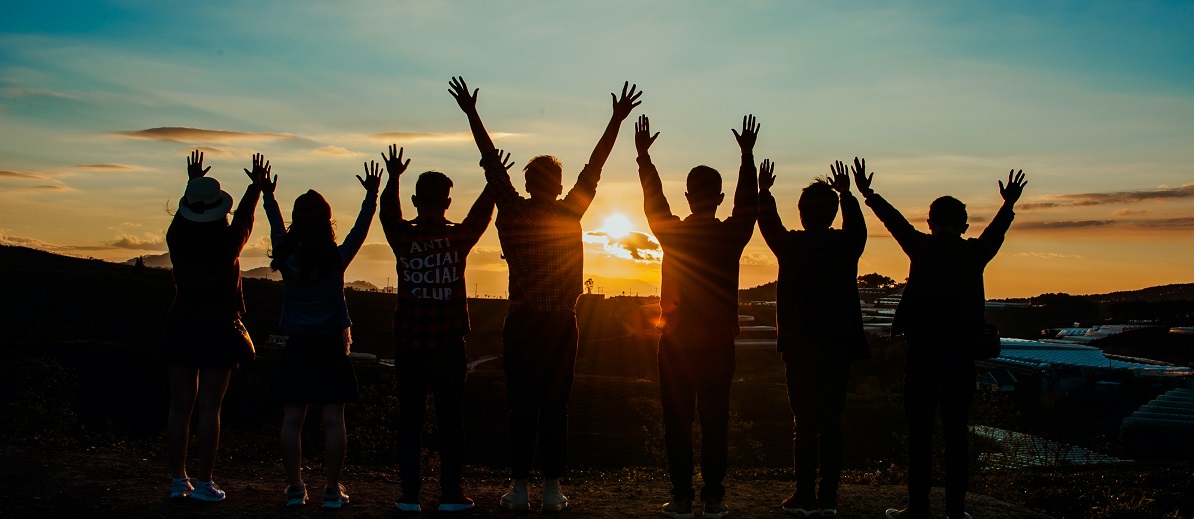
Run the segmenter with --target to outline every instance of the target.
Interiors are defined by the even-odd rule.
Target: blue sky
[[[988,293],[997,298],[1059,291],[1088,293],[1190,281],[1194,244],[1194,145],[1194,4],[1179,2],[876,2],[862,3],[784,2],[252,2],[8,2],[0,11],[0,241],[117,260],[165,252],[162,236],[185,183],[185,153],[200,146],[226,190],[239,197],[252,152],[262,152],[275,164],[284,211],[296,195],[312,187],[329,197],[341,222],[350,222],[362,191],[353,176],[392,141],[405,147],[414,171],[440,169],[457,181],[450,218],[460,219],[483,184],[465,120],[446,91],[449,77],[460,74],[481,91],[479,109],[489,128],[520,162],[542,153],[558,155],[569,173],[579,172],[609,116],[609,94],[629,79],[645,91],[640,109],[662,134],[652,150],[674,208],[683,215],[683,175],[696,163],[714,166],[732,183],[739,155],[729,130],[751,112],[763,123],[755,157],[776,160],[781,217],[796,227],[795,196],[833,160],[864,156],[876,172],[875,187],[918,223],[933,197],[951,193],[969,204],[977,231],[1000,203],[995,183],[1012,167],[1025,169],[1030,183],[1004,251],[988,270]],[[625,123],[584,228],[595,231],[609,214],[624,214],[636,229],[646,231],[635,169],[631,121]],[[658,283],[658,262],[628,260],[620,246],[593,239],[584,270],[609,292],[651,292]],[[868,212],[871,239],[859,270],[903,279],[908,263]],[[504,294],[504,269],[492,229],[478,246],[468,274],[479,293]],[[394,263],[376,224],[365,252],[348,274],[383,285]],[[775,278],[774,258],[756,234],[743,261],[742,284],[749,287]],[[245,267],[265,265],[265,220],[261,217]],[[197,131],[144,132],[167,126]]]

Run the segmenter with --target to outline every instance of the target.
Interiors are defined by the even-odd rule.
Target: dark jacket
[[[752,236],[758,212],[757,179],[752,155],[743,155],[735,193],[733,213],[723,221],[712,217],[689,216],[682,220],[672,213],[663,192],[659,173],[647,155],[638,157],[640,181],[644,192],[645,211],[650,228],[659,241],[663,251],[661,270],[661,327],[665,333],[676,337],[718,343],[730,341],[739,333],[738,308],[739,263],[743,251]]]
[[[260,190],[251,184],[241,199],[230,223],[223,219],[207,222],[193,222],[176,213],[167,231],[166,238],[171,261],[176,294],[168,315],[170,321],[232,321],[240,318],[245,311],[242,289],[239,255],[247,242],[253,227],[255,209],[260,197]]]
[[[936,236],[918,231],[893,207],[879,195],[873,194],[865,200],[909,257],[910,263],[908,281],[893,322],[892,334],[905,333],[913,344],[951,345],[963,342],[976,333],[984,322],[985,299],[983,277],[985,266],[997,253],[1014,217],[1012,205],[1005,202],[978,238],[965,239],[959,236]]]
[[[862,324],[860,302],[857,286],[857,265],[866,243],[867,233],[864,219],[857,199],[848,192],[841,195],[842,229],[800,230],[785,230],[778,214],[774,197],[769,192],[760,194],[759,228],[766,242],[777,258],[779,266],[777,308],[778,352],[816,361],[842,361],[851,362],[868,358],[870,354]]]

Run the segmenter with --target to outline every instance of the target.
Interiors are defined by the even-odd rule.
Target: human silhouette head
[[[427,171],[419,175],[416,182],[415,193],[412,197],[412,201],[418,212],[419,216],[426,217],[443,217],[451,202],[450,193],[453,183],[451,179],[441,172],[433,171]]]
[[[296,198],[292,212],[292,224],[301,223],[317,223],[323,221],[331,221],[331,208],[329,203],[317,192],[313,190],[309,190]]]
[[[838,196],[829,183],[822,179],[817,179],[802,190],[798,203],[799,213],[802,225],[805,230],[821,230],[829,228],[837,215],[838,209]]]
[[[704,165],[700,165],[691,169],[688,175],[685,195],[689,203],[690,209],[693,214],[712,215],[725,197],[722,188],[722,179],[719,171]]]
[[[964,203],[950,196],[942,196],[933,201],[929,210],[928,225],[933,235],[958,236],[964,233],[968,227],[967,220],[968,216]]]
[[[282,240],[272,252],[271,269],[278,271],[288,267],[301,279],[322,279],[343,271],[343,264],[336,245],[330,205],[319,193],[313,190],[309,190],[295,199],[291,224]]]
[[[526,189],[533,199],[556,199],[562,192],[562,164],[556,157],[548,155],[541,155],[530,160],[524,168],[526,183]]]

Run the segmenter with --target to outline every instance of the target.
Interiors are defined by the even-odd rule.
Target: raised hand
[[[204,157],[203,153],[196,149],[190,155],[187,160],[187,167],[188,177],[191,179],[204,176],[211,168],[211,167],[204,168],[202,163]]]
[[[624,84],[620,98],[611,93],[611,98],[613,98],[613,117],[620,121],[628,117],[632,110],[642,103],[638,99],[643,95],[641,91],[636,92],[637,84],[631,85],[627,80]]]
[[[753,148],[755,144],[760,126],[752,114],[743,117],[742,133],[740,135],[737,130],[731,129],[738,143],[743,154],[753,153]]]
[[[410,162],[410,158],[403,162],[403,156],[404,148],[398,148],[396,144],[393,144],[388,147],[389,154],[388,158],[385,153],[382,153],[382,157],[385,164],[386,171],[392,176],[400,176],[407,168]]]
[[[850,185],[850,178],[846,165],[839,160],[830,165],[831,176],[829,178],[831,187],[840,194],[848,193]]]
[[[496,148],[493,152],[489,153],[483,154],[479,164],[484,168],[490,165],[495,165],[500,166],[507,171],[513,167],[515,163],[510,158],[510,154]],[[504,157],[501,155],[505,153]]]
[[[854,158],[854,164],[851,168],[855,183],[864,197],[869,196],[875,191],[870,187],[873,177],[873,172],[868,176],[865,171],[865,159]]]
[[[758,180],[760,192],[769,192],[772,186],[774,185],[776,178],[774,174],[775,164],[768,159],[766,159],[760,164]]]
[[[639,156],[646,156],[650,147],[659,135],[658,131],[653,135],[651,135],[649,125],[649,118],[644,114],[638,118],[635,124],[635,145]]]
[[[1009,171],[1007,186],[1003,182],[999,181],[1000,194],[1005,201],[1014,204],[1020,197],[1024,188],[1028,184],[1022,171],[1013,169]]]
[[[376,192],[380,186],[382,169],[382,165],[376,162],[371,160],[368,164],[364,164],[365,178],[358,175],[356,177],[367,191],[372,192]]]
[[[450,81],[449,92],[455,99],[461,109],[467,114],[471,114],[476,112],[476,106],[479,89],[474,89],[471,95],[463,77],[454,77]]]
[[[255,186],[256,186],[264,192],[273,193],[276,187],[277,179],[275,175],[271,181],[271,176],[272,168],[269,162],[264,159],[263,155],[258,153],[253,155],[253,170],[245,169],[243,170]]]

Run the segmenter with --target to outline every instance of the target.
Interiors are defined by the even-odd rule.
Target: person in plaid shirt
[[[397,259],[397,304],[394,321],[399,409],[399,465],[403,496],[395,504],[400,511],[419,511],[421,439],[428,390],[433,391],[440,443],[441,475],[440,511],[462,511],[473,507],[474,503],[462,491],[461,478],[465,446],[463,418],[463,400],[467,368],[464,337],[470,329],[464,276],[467,256],[488,226],[493,213],[494,203],[487,190],[480,194],[462,223],[456,224],[446,219],[445,214],[451,202],[452,181],[442,173],[428,170],[418,177],[412,201],[419,215],[411,220],[404,220],[400,206],[399,177],[409,167],[409,159],[403,161],[403,150],[391,144],[388,156],[383,154],[389,178],[381,196],[380,216],[387,240]]]
[[[602,167],[611,152],[622,122],[639,103],[637,87],[625,82],[620,98],[611,93],[613,115],[572,190],[562,199],[557,199],[562,192],[562,165],[554,156],[535,156],[524,169],[529,199],[519,195],[511,183],[506,159],[493,145],[476,110],[477,91],[470,92],[462,78],[453,78],[449,89],[468,118],[482,158],[488,185],[498,208],[496,227],[509,270],[509,293],[510,307],[503,333],[503,348],[510,413],[510,454],[512,489],[501,497],[501,506],[513,510],[529,510],[527,484],[537,438],[544,481],[543,511],[558,511],[567,508],[568,501],[559,488],[559,479],[565,472],[567,421],[567,406],[573,381],[578,339],[574,304],[582,291],[583,246],[580,220],[593,199]]]

